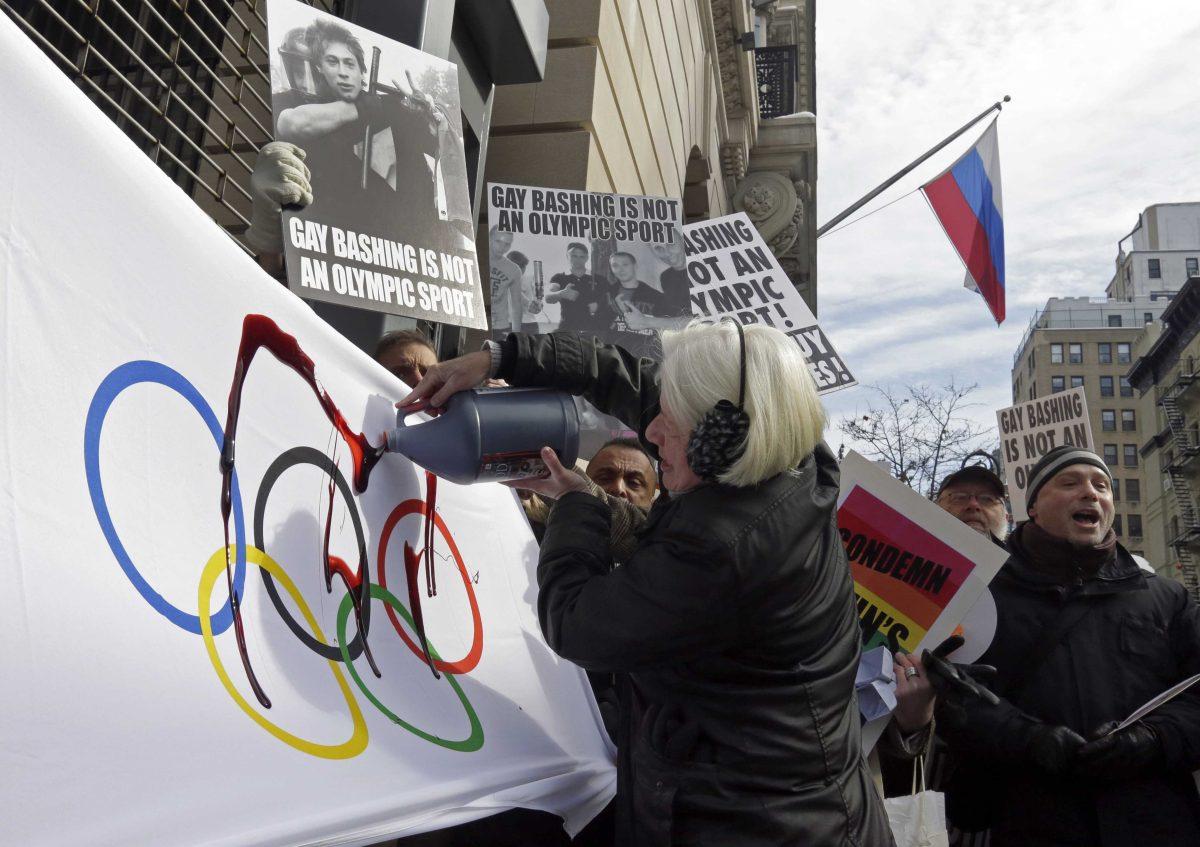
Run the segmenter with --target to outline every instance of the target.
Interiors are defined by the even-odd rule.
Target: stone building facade
[[[550,28],[544,81],[496,89],[485,175],[489,181],[684,198],[685,220],[699,220],[743,209],[752,218],[811,307],[816,311],[815,210],[816,150],[813,0],[769,3],[727,0],[548,0]]]

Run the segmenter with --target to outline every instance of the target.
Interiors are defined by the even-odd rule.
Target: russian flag
[[[968,270],[964,286],[980,293],[998,325],[1005,319],[1005,263],[1001,181],[996,124],[994,119],[972,148],[939,176],[921,187],[925,197]]]

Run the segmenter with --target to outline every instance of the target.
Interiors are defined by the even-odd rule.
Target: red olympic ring
[[[434,524],[448,544],[465,586],[471,609],[473,625],[473,639],[468,653],[459,661],[449,662],[438,658],[433,661],[439,671],[450,674],[467,674],[476,667],[481,657],[483,644],[483,630],[481,616],[471,580],[458,547],[441,517],[435,510]],[[378,557],[378,583],[381,588],[387,588],[385,566],[388,541],[397,523],[403,518],[411,514],[426,515],[426,503],[419,499],[411,499],[398,504],[385,521],[380,538]],[[410,638],[390,605],[385,605],[386,612],[397,633],[414,655],[424,661],[425,656],[419,645]]]

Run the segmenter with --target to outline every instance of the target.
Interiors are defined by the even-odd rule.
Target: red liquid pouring
[[[426,471],[427,488],[423,529],[424,550],[418,554],[406,541],[404,548],[405,570],[408,594],[413,622],[425,659],[435,678],[441,678],[430,651],[424,624],[420,593],[417,581],[417,575],[423,556],[426,569],[426,592],[429,597],[436,596],[436,586],[434,550],[434,542],[436,531],[435,516],[437,489],[437,478],[433,473]]]
[[[252,314],[245,317],[235,370],[228,401],[226,422],[220,464],[222,479],[221,507],[226,553],[226,574],[239,653],[245,672],[257,699],[264,708],[270,708],[271,704],[253,672],[248,654],[240,611],[240,600],[233,589],[229,542],[232,478],[235,462],[235,443],[242,391],[249,366],[258,350],[264,347],[280,361],[299,374],[314,392],[323,410],[350,450],[353,462],[353,483],[356,493],[363,493],[367,487],[371,471],[385,453],[386,443],[378,447],[371,446],[364,434],[352,430],[328,394],[315,379],[315,365],[300,347],[295,337],[282,331],[275,322],[265,316]],[[328,555],[328,541],[332,516],[332,494],[326,523],[324,553],[327,589],[332,590],[332,573],[337,571],[345,583],[353,602],[356,620],[364,645],[364,651],[375,674],[380,675],[367,645],[361,617],[363,575],[367,563],[360,558],[359,569],[353,580],[347,578],[349,569],[344,562]],[[340,570],[334,560],[343,566]]]
[[[363,602],[369,602],[369,598],[363,598],[362,575],[366,573],[365,550],[360,550],[359,569],[357,573],[352,572],[344,560],[329,553],[333,513],[333,505],[335,486],[333,473],[330,473],[327,487],[328,501],[322,548],[322,560],[327,593],[332,593],[332,579],[334,572],[340,576],[348,592],[351,596],[357,631],[362,634],[363,652],[373,673],[378,678],[382,678],[367,641],[362,612]],[[333,460],[336,464],[336,442]]]

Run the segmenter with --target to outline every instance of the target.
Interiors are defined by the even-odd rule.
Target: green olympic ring
[[[337,623],[337,637],[345,667],[362,692],[380,712],[393,722],[425,741],[459,752],[475,752],[483,747],[484,737],[482,724],[462,688],[452,674],[444,673],[445,678],[458,697],[466,712],[471,726],[471,732],[465,740],[457,741],[443,739],[422,730],[405,721],[391,711],[368,689],[355,668],[349,654],[347,638],[347,622],[353,603],[351,595],[347,593],[343,598],[338,610]],[[405,606],[384,587],[371,583],[369,590],[370,598],[381,600],[400,614],[409,627],[414,626],[411,615]],[[441,658],[431,644],[428,649],[436,660]]]

